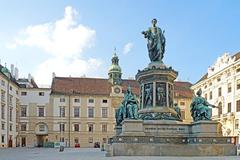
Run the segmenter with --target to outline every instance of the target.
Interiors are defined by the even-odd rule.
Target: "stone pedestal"
[[[218,122],[214,121],[196,121],[198,122],[193,122],[192,125],[191,130],[191,134],[194,136],[198,136],[205,137],[203,136],[210,137],[214,137],[221,136],[218,132]]]
[[[141,120],[125,119],[122,123],[122,134],[120,135],[129,136],[144,136],[145,134],[143,130],[143,121]]]
[[[115,126],[115,129],[116,135],[120,135],[122,132],[122,126]]]
[[[177,112],[174,110],[173,105],[173,98],[174,94],[173,91],[174,81],[177,77],[178,73],[170,67],[168,67],[162,62],[151,62],[148,67],[141,71],[139,70],[136,76],[136,80],[140,83],[141,88],[140,89],[141,93],[140,94],[140,106],[139,115],[140,119],[147,120],[180,120],[177,115]]]

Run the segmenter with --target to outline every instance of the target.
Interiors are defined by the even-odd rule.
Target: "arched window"
[[[219,102],[218,107],[218,117],[219,115],[219,118],[222,113],[222,102]]]

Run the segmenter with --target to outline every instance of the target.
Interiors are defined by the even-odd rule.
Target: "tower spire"
[[[119,65],[119,59],[116,52],[116,46],[114,49],[114,52],[111,60],[112,62],[111,66],[110,66],[108,74],[109,76],[109,82],[113,85],[119,85],[121,82],[121,75],[122,75],[121,71],[121,67]]]

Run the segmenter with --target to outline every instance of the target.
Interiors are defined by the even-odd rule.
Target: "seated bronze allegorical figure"
[[[118,108],[115,114],[116,122],[117,126],[121,126],[121,122],[125,119],[138,119],[138,102],[136,97],[132,92],[131,87],[129,86],[126,93],[125,92],[124,99],[121,104]]]
[[[206,120],[211,120],[212,114],[212,108],[208,107],[210,106],[214,108],[216,108],[216,106],[208,103],[206,99],[202,97],[201,98],[202,91],[203,90],[199,89],[196,94],[197,94],[197,97],[194,98],[190,106],[191,111],[191,115],[194,121],[197,122],[195,121]]]

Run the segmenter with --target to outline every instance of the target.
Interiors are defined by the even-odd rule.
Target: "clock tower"
[[[121,85],[122,80],[121,77],[122,76],[121,67],[119,65],[119,59],[116,53],[116,49],[115,48],[113,56],[111,60],[112,60],[112,63],[110,67],[109,66],[108,76],[108,80],[113,86],[116,85]]]

